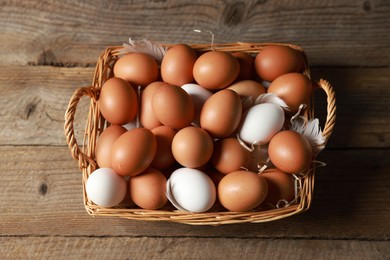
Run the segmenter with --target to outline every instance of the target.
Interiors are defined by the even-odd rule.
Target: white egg
[[[259,143],[260,145],[268,143],[273,136],[282,129],[284,123],[285,117],[283,109],[278,105],[271,103],[263,103],[254,106],[250,108],[246,114],[242,125],[239,131],[239,137],[245,142],[249,144]]]
[[[182,86],[182,90],[183,88],[191,97],[193,101],[195,108],[195,118],[194,123],[199,124],[199,122],[200,112],[205,102],[212,94],[212,92],[211,92],[197,84],[195,84],[189,83],[191,84],[186,84]]]
[[[204,212],[211,208],[215,202],[216,198],[216,189],[214,184],[209,176],[199,170],[187,168],[180,168],[173,172],[167,182],[167,196],[171,203],[179,210],[193,212]]]
[[[89,199],[94,203],[100,206],[105,207],[111,207],[116,205],[120,203],[125,197],[127,191],[126,186],[126,182],[124,178],[109,168],[99,168],[93,172],[89,177],[86,184],[86,192]]]

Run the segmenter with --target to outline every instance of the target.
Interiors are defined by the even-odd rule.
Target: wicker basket
[[[195,225],[215,225],[250,222],[255,223],[272,221],[294,215],[306,210],[310,207],[314,186],[315,171],[311,170],[305,177],[299,180],[298,186],[300,187],[296,204],[281,208],[246,212],[231,212],[218,208],[212,208],[209,212],[201,213],[194,213],[178,211],[170,204],[159,210],[146,210],[135,207],[131,208],[120,207],[106,208],[95,205],[89,200],[85,191],[85,185],[89,176],[97,167],[95,159],[95,150],[97,138],[106,125],[105,119],[101,116],[97,102],[100,90],[104,82],[112,76],[112,69],[122,47],[116,46],[107,48],[100,56],[96,66],[92,86],[77,89],[71,98],[65,116],[65,133],[70,151],[73,158],[78,161],[82,174],[84,205],[89,215],[111,216],[137,220],[160,221],[169,221]],[[303,73],[310,78],[310,72],[305,53],[300,47],[287,44],[265,43],[233,43],[229,44],[217,44],[212,46],[205,44],[191,45],[191,47],[198,51],[218,50],[231,52],[242,51],[254,54],[258,53],[265,47],[271,45],[286,45],[301,52],[305,59]],[[91,100],[82,148],[79,146],[75,138],[73,124],[75,114],[79,100],[84,96],[89,96]],[[322,79],[316,83],[327,94],[327,116],[323,132],[326,144],[334,127],[336,116],[335,94],[330,84]],[[304,115],[309,119],[314,117],[313,97]],[[168,48],[172,45],[162,45]]]

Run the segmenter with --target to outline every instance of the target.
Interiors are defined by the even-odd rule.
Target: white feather
[[[258,96],[255,101],[254,104],[255,105],[263,103],[272,103],[280,106],[283,110],[288,111],[289,111],[289,108],[287,104],[280,98],[275,94],[273,93],[266,93]]]
[[[322,131],[319,125],[319,121],[317,118],[309,120],[302,116],[299,116],[292,120],[291,130],[295,131],[301,134],[306,137],[309,141],[315,154],[319,153],[325,146],[324,147],[325,138],[322,134]]]
[[[123,43],[123,48],[121,51],[122,53],[135,52],[143,53],[148,54],[155,58],[160,64],[164,56],[167,51],[167,48],[165,48],[159,44],[145,39],[136,41],[129,38],[129,44],[125,43]]]

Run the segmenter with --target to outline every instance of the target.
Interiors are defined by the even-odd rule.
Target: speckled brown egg
[[[200,116],[200,123],[201,127],[207,131],[213,137],[218,138],[222,138],[227,137],[233,133],[237,128],[240,122],[242,114],[242,105],[241,100],[238,94],[232,90],[225,89],[217,92],[207,99],[203,106]]]
[[[279,169],[284,172],[292,174],[296,174],[304,171],[308,169],[311,163],[312,159],[312,150],[311,146],[309,142],[305,137],[298,133],[294,131],[289,130],[285,130],[280,132],[273,136],[270,142],[268,147],[268,151],[269,157],[273,164]]]
[[[220,172],[226,174],[239,170],[243,168],[246,169],[249,167],[251,160],[251,153],[242,146],[236,138],[223,138],[225,139],[220,139],[214,143],[214,150],[211,162],[214,167]]]
[[[303,63],[303,59],[302,54],[295,50],[287,46],[267,46],[261,51],[256,55],[255,61],[255,69],[258,76],[262,79],[266,81],[272,81],[278,77],[284,74],[292,72],[298,72],[302,67]]]
[[[278,77],[271,84],[268,89],[268,93],[274,93],[279,97],[284,100],[289,107],[292,113],[297,113],[298,109],[301,104],[308,104],[312,91],[312,83],[308,77],[300,73],[289,73]]]
[[[143,53],[131,53],[125,55],[117,60],[113,69],[115,77],[119,77],[127,81],[136,87],[140,86],[144,87],[158,79],[159,75],[158,65],[156,60],[151,56],[147,54]]]
[[[125,124],[133,120],[138,112],[138,102],[136,93],[132,86],[127,82],[123,79],[114,77],[115,78],[111,78],[105,82],[101,89],[98,102],[100,110],[104,118],[112,124],[116,124],[120,125]]]
[[[268,193],[263,203],[268,203],[276,207],[279,201],[283,200],[285,203],[290,202],[294,199],[295,195],[295,182],[292,175],[281,171],[275,168],[271,168],[265,170],[261,175],[267,181],[268,187]]]
[[[98,137],[96,145],[95,154],[96,160],[100,168],[105,168],[103,167],[111,168],[111,162],[110,158],[111,150],[113,143],[123,134],[127,131],[125,128],[119,125],[111,125],[103,130],[102,134]]]
[[[213,151],[213,141],[207,132],[201,128],[192,126],[181,129],[174,137],[172,143],[172,151],[173,155],[177,162],[186,167],[193,168],[197,168],[202,166],[207,163],[210,159],[212,155]]]
[[[158,120],[163,124],[172,128],[177,129],[183,128],[190,125],[193,120],[195,116],[195,110],[193,102],[191,98],[187,92],[181,88],[177,86],[171,85],[162,85],[154,94],[152,100],[152,108],[155,115]]]
[[[264,200],[268,192],[268,188],[266,180],[261,176],[253,172],[241,170],[242,171],[236,171],[228,174],[219,182],[218,187],[218,197],[221,204],[227,209],[231,211],[239,212],[243,212],[251,210],[255,208],[261,204]]]
[[[136,128],[123,134],[116,140],[112,146],[111,158],[111,164],[114,171],[121,175],[126,176],[134,176],[141,173],[143,171],[148,167],[149,167],[155,155],[157,143],[154,134],[150,130],[143,128]]]
[[[176,44],[170,48],[164,56],[161,65],[161,76],[164,82],[174,85],[181,86],[188,83],[194,82],[193,71],[193,67],[197,58],[195,51],[191,47],[186,44]]]
[[[138,206],[144,209],[152,210],[161,208],[166,204],[167,198],[165,194],[166,188],[166,177],[159,171],[152,168],[148,168],[140,174],[136,176],[131,177],[129,181],[129,185],[130,195],[133,202]]]
[[[240,70],[240,66],[238,60],[231,54],[227,52],[217,51],[210,51],[201,55],[196,61],[193,68],[193,74],[196,81],[199,85],[205,88],[213,90],[223,89],[232,83],[236,79],[238,75]]]

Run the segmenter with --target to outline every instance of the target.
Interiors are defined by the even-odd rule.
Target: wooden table
[[[390,255],[390,67],[390,2],[385,0],[343,1],[176,1],[172,0],[136,1],[18,1],[4,0],[0,6],[0,259],[27,258],[37,259],[50,258],[148,259],[152,258],[289,259],[389,259]],[[209,34],[195,34],[192,29],[211,30],[215,35],[216,42],[289,42],[303,47],[308,54],[313,79],[325,78],[331,82],[337,94],[337,121],[335,130],[326,149],[318,159],[327,163],[327,167],[317,170],[313,206],[305,213],[279,221],[261,224],[240,224],[217,226],[192,226],[174,223],[131,221],[125,219],[89,216],[83,208],[81,174],[66,145],[63,129],[65,110],[70,97],[77,87],[90,85],[98,55],[106,46],[120,45],[130,37],[170,43],[204,43],[210,40]],[[84,98],[77,113],[76,134],[81,141],[85,122],[88,100]],[[318,92],[316,112],[324,121],[325,96]]]

